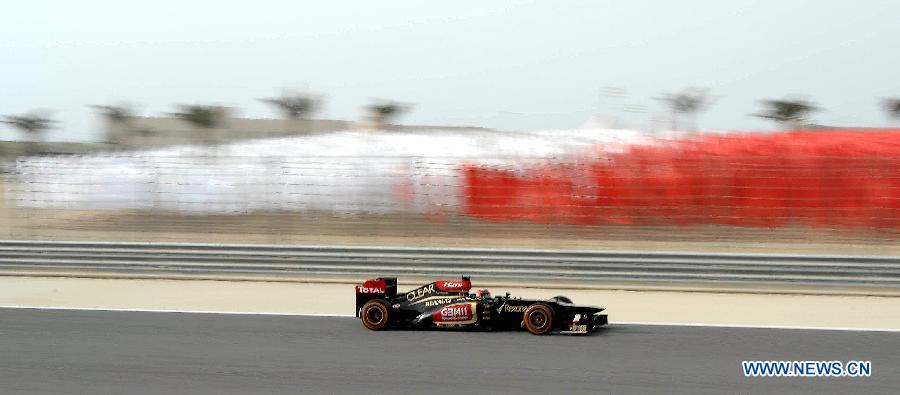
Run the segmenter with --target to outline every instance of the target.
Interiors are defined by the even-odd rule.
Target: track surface
[[[491,333],[433,332],[368,332],[353,318],[44,310],[0,309],[0,394],[103,394],[400,393],[757,393],[897,393],[900,386],[900,333],[622,325],[615,325],[591,337],[537,337],[521,332]],[[741,360],[872,360],[872,378],[745,378],[740,371]]]

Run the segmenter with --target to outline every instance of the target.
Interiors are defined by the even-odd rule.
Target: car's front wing
[[[585,335],[594,332],[602,326],[608,324],[608,315],[600,313],[597,313],[583,316],[579,320],[571,322],[564,326],[559,333],[561,334],[576,335]]]

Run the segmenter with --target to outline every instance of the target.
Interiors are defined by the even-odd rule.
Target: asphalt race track
[[[537,337],[521,332],[491,333],[436,332],[368,332],[353,318],[9,309],[0,309],[0,394],[116,394],[425,393],[773,393],[898,393],[900,389],[900,333],[623,325],[615,325],[591,337]],[[871,378],[745,378],[741,372],[741,360],[872,360]]]

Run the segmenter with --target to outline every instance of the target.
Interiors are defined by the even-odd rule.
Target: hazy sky
[[[825,124],[883,126],[887,120],[878,105],[878,97],[900,96],[900,1],[774,1],[662,1],[416,2],[386,1],[98,1],[5,1],[0,36],[0,115],[50,108],[62,125],[49,138],[81,141],[97,137],[101,123],[86,105],[128,101],[138,104],[140,114],[151,115],[173,110],[174,103],[218,103],[238,107],[246,117],[271,117],[277,115],[256,99],[276,94],[283,88],[307,89],[328,97],[321,117],[357,120],[360,106],[372,98],[388,98],[417,104],[405,123],[485,126],[506,129],[575,128],[596,115],[608,115],[623,104],[650,105],[649,114],[626,114],[624,126],[645,128],[650,117],[661,110],[652,97],[689,86],[709,87],[720,99],[699,121],[704,128],[750,129],[770,127],[766,121],[747,116],[758,109],[757,99],[802,93],[826,109],[814,118]],[[599,98],[602,85],[627,88],[628,96],[619,103]],[[0,139],[14,138],[14,131],[0,124]]]

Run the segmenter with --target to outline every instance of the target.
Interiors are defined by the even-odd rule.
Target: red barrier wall
[[[900,228],[900,130],[815,130],[774,133],[710,135],[678,141],[661,141],[654,145],[633,147],[625,153],[610,155],[604,154],[570,163],[552,163],[537,165],[519,171],[466,165],[466,214],[490,221],[530,221],[547,223],[664,225],[717,224],[774,227],[789,225],[804,225],[824,227],[859,227]]]

